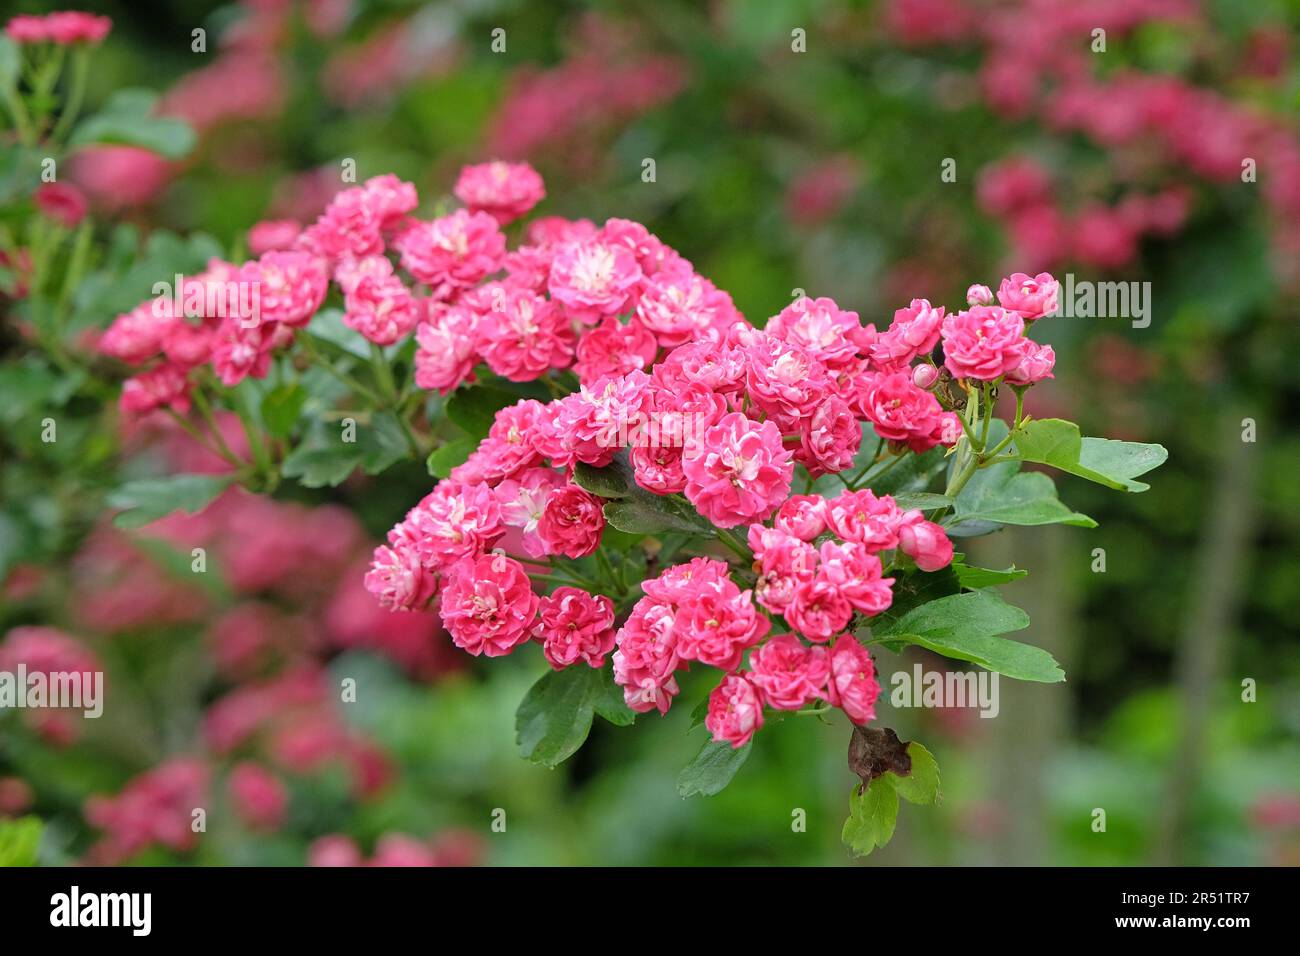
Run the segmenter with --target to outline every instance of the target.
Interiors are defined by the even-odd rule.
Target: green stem
[[[792,711],[791,716],[801,717],[804,716],[818,716],[826,713],[834,709],[827,704],[826,706],[803,710]]]
[[[730,532],[723,529],[717,529],[716,532],[718,540],[740,557],[742,561],[749,565],[753,560],[753,556],[746,545],[741,542]]]
[[[417,438],[410,426],[405,416],[399,407],[394,410],[394,415],[403,434],[412,452],[417,459],[427,457],[427,453]]]
[[[195,388],[192,395],[195,404],[208,427],[220,450],[221,456],[238,465],[246,464],[243,460],[233,453],[226,441],[201,385]]]
[[[271,479],[275,471],[272,466],[267,448],[261,440],[254,422],[254,414],[249,402],[245,384],[244,388],[236,387],[229,390],[234,408],[240,419],[252,453],[258,472]]]
[[[2,93],[5,104],[12,118],[16,134],[21,145],[29,147],[35,145],[35,137],[33,127],[21,97],[11,84],[4,88]]]
[[[399,402],[399,397],[391,367],[380,345],[370,342],[371,364],[382,391],[387,397],[395,408]]]
[[[982,453],[987,446],[990,425],[993,417],[993,401],[990,384],[986,382],[982,386],[983,400],[983,420],[978,450]]]
[[[599,583],[591,579],[570,567],[565,566],[558,564],[554,558],[550,558],[550,562],[553,573],[558,573],[569,576],[571,583],[579,583],[591,590],[595,591],[599,591],[603,588]]]
[[[66,104],[50,136],[51,141],[58,143],[62,136],[69,131],[80,110],[87,84],[88,70],[90,56],[89,49],[85,47],[78,47],[73,54],[71,87]]]
[[[311,362],[324,370],[354,393],[359,395],[366,399],[374,406],[378,407],[384,404],[377,394],[352,376],[335,367],[326,356],[322,355],[316,348],[310,333],[304,332],[298,336],[297,341],[302,344],[305,352]]]
[[[607,556],[602,549],[598,547],[595,553],[596,562],[600,568],[602,576],[607,580],[611,589],[623,590],[618,586],[615,574]]]
[[[866,482],[867,485],[878,480],[894,468],[897,464],[903,460],[905,456],[901,455],[896,457],[887,464],[879,471],[869,476]],[[860,474],[850,487],[852,491],[858,489],[858,482],[863,476]]]
[[[176,423],[180,427],[204,449],[226,460],[231,464],[237,466],[241,466],[245,463],[227,454],[212,444],[207,437],[183,416],[170,407],[162,408]]]

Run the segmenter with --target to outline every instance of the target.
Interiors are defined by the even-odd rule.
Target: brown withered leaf
[[[871,781],[888,771],[906,777],[911,771],[912,762],[907,750],[908,742],[900,741],[895,731],[889,728],[880,729],[855,726],[848,748],[848,765],[851,771],[861,778],[860,792],[864,791]]]

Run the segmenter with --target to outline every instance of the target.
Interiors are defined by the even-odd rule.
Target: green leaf
[[[550,670],[531,687],[520,704],[516,714],[516,736],[521,755],[526,759],[553,768],[573,754],[587,738],[594,714],[598,712],[614,724],[629,725],[635,717],[623,706],[625,714],[616,708],[610,688],[614,686],[611,671],[575,665],[559,671]],[[621,690],[616,704],[623,704]]]
[[[455,391],[446,402],[447,417],[470,435],[480,440],[486,436],[494,422],[497,411],[515,404],[521,399],[521,395],[493,385],[475,385]]]
[[[924,572],[914,568],[898,569],[891,574],[896,581],[892,587],[893,599],[887,613],[873,623],[878,626],[915,608],[941,598],[960,593],[961,587],[953,564],[936,572]]]
[[[574,480],[578,485],[594,495],[607,499],[604,509],[606,520],[617,530],[631,534],[655,534],[669,532],[707,534],[713,529],[690,508],[671,496],[657,495],[637,485],[625,452],[620,452],[609,465],[597,468],[580,462],[575,467]]]
[[[309,488],[332,487],[339,484],[351,475],[354,470],[361,465],[363,454],[357,443],[346,443],[340,442],[335,445],[319,447],[298,447],[285,458],[281,469],[284,477],[297,478],[300,484]]]
[[[700,700],[690,713],[690,725],[687,732],[692,731],[697,727],[703,725],[707,717],[708,713],[710,697],[706,696]]]
[[[677,789],[680,796],[686,797],[696,794],[711,796],[725,788],[748,758],[752,747],[752,741],[734,749],[730,743],[710,740],[705,743],[692,761],[682,770],[677,779]]]
[[[454,439],[431,452],[427,459],[426,464],[429,474],[434,477],[441,478],[448,478],[453,469],[466,461],[471,453],[478,447],[479,442],[470,436]]]
[[[21,53],[16,43],[6,35],[0,35],[0,89],[13,89],[21,72]]]
[[[622,687],[615,683],[613,679],[612,670],[600,672],[602,676],[599,686],[599,692],[593,703],[595,712],[604,719],[617,726],[630,726],[636,721],[637,713],[628,707],[625,700]]]
[[[997,570],[968,566],[963,563],[955,561],[952,566],[962,590],[975,590],[1002,585],[1024,577],[1028,575],[1028,571],[1013,567],[1003,570]]]
[[[394,413],[386,411],[375,413],[368,423],[357,422],[357,444],[361,451],[361,465],[367,474],[377,474],[411,454],[411,449],[406,440],[405,435]]]
[[[1168,451],[1160,445],[1081,437],[1077,424],[1059,419],[1033,420],[1013,434],[1016,456],[1024,460],[1051,465],[1067,472],[1116,489],[1137,492],[1148,490],[1149,484],[1133,480],[1161,465],[1168,457]]]
[[[1044,682],[1064,681],[1064,673],[1050,654],[1040,648],[996,636],[1026,627],[1030,621],[1024,611],[1008,604],[991,591],[972,591],[939,599],[920,606],[898,617],[881,615],[885,620],[873,628],[874,638],[891,643],[916,644],[953,659],[969,661],[1012,678]]]
[[[904,492],[893,497],[898,507],[903,510],[919,509],[924,511],[946,507],[953,505],[954,499],[946,495],[921,492]]]
[[[911,760],[911,770],[905,777],[888,770],[885,775],[899,796],[915,804],[933,804],[937,802],[939,794],[939,770],[937,762],[931,753],[916,741],[910,741],[907,747],[907,752]]]
[[[400,426],[392,412],[377,412],[367,421],[356,421],[355,441],[344,442],[339,432],[326,440],[326,444],[304,444],[296,448],[284,460],[281,470],[284,477],[297,478],[301,485],[311,488],[336,486],[345,480],[359,467],[369,474],[377,474],[409,455],[410,451]]]
[[[284,437],[290,434],[299,417],[308,398],[308,392],[298,383],[280,385],[268,392],[261,401],[261,416],[268,430],[276,437]]]
[[[213,475],[183,474],[159,479],[148,479],[129,482],[109,493],[106,500],[110,507],[121,509],[112,521],[119,528],[136,528],[161,518],[177,510],[193,513],[202,510],[233,482],[231,476]]]
[[[890,841],[894,832],[899,805],[898,794],[889,781],[889,774],[877,778],[863,791],[856,786],[850,795],[850,812],[842,830],[842,841],[858,856],[866,856],[878,847],[882,847]]]
[[[370,361],[369,343],[361,334],[344,323],[342,310],[335,308],[321,310],[311,318],[307,330],[313,339],[327,344],[337,350],[367,363]]]
[[[939,445],[921,454],[909,454],[879,478],[868,477],[862,485],[871,489],[877,494],[888,494],[896,496],[909,492],[923,492],[947,466],[944,449]],[[886,461],[885,466],[890,465],[891,461]]]
[[[157,95],[144,89],[124,89],[112,94],[101,111],[83,120],[74,131],[69,142],[74,147],[96,144],[119,144],[144,148],[171,160],[180,160],[192,149],[196,139],[193,129],[181,119],[157,116],[152,113],[157,101]]]
[[[0,819],[0,867],[22,867],[35,866],[38,861],[38,848],[43,829],[43,822],[36,816],[26,816],[15,819]]]
[[[598,468],[586,463],[578,462],[574,470],[574,480],[580,487],[597,496],[609,499],[619,499],[628,497],[641,490],[635,483],[632,469],[624,453],[619,453],[609,465]]]
[[[606,501],[603,511],[609,524],[621,531],[636,534],[653,534],[675,531],[698,534],[706,533],[709,529],[700,518],[688,513],[671,499],[644,492],[630,498]]]
[[[1073,511],[1058,500],[1055,484],[1049,476],[1040,472],[1020,472],[1020,463],[1012,461],[999,463],[977,471],[957,497],[953,513],[943,523],[950,535],[959,536],[983,533],[999,525],[1019,525],[1026,526],[1059,523],[1081,527],[1096,527],[1096,522],[1087,516]]]

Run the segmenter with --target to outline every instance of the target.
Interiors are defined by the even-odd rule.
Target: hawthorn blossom
[[[1006,382],[1011,385],[1024,386],[1031,385],[1048,378],[1054,377],[1055,353],[1051,346],[1032,343],[1021,363],[1006,374]]]
[[[463,167],[452,192],[473,212],[484,212],[491,215],[503,226],[525,215],[545,197],[545,187],[541,176],[527,163],[493,162]]]
[[[803,464],[814,478],[843,471],[851,467],[860,447],[862,436],[861,426],[846,403],[836,396],[829,396],[800,425],[800,446],[795,454],[796,460]]]
[[[791,429],[804,419],[810,417],[825,400],[829,386],[824,367],[801,348],[760,332],[745,351],[747,393],[757,407],[772,418],[782,429]]]
[[[246,825],[253,829],[265,831],[276,831],[283,825],[288,802],[288,794],[284,785],[273,773],[254,763],[246,761],[238,764],[232,769],[228,782],[228,788],[236,813]]]
[[[119,406],[123,413],[129,416],[141,416],[162,408],[168,408],[183,414],[190,409],[190,396],[193,386],[183,367],[164,362],[124,381],[119,399]]]
[[[447,394],[463,383],[473,379],[473,369],[478,360],[476,344],[477,315],[468,309],[454,306],[439,311],[436,315],[426,315],[426,319],[418,325],[415,336],[418,346],[415,358],[415,381],[417,386]]]
[[[72,228],[78,225],[88,212],[88,202],[83,193],[74,185],[63,183],[44,183],[35,190],[32,197],[34,203],[41,214],[67,228]]]
[[[836,589],[856,609],[871,616],[888,609],[892,602],[891,586],[895,579],[882,577],[882,565],[879,558],[858,542],[846,542],[824,541],[819,549],[817,575]]]
[[[562,555],[574,559],[591,554],[598,548],[605,523],[602,500],[576,485],[570,484],[553,491],[548,497],[537,525],[537,533],[548,554]]]
[[[612,316],[607,316],[598,326],[585,332],[577,342],[575,370],[581,382],[590,383],[604,377],[617,377],[632,371],[646,369],[652,364],[658,347],[654,337],[639,321],[634,320],[624,325]]]
[[[783,447],[779,428],[770,421],[758,423],[739,413],[730,413],[706,431],[701,440],[688,445],[683,454],[683,470],[687,479],[685,496],[709,520],[723,529],[766,518],[787,498],[793,476],[792,454]]]
[[[716,742],[727,742],[737,749],[750,742],[753,735],[763,724],[762,701],[757,690],[744,674],[728,674],[710,694],[705,724]]]
[[[853,608],[846,595],[826,576],[819,571],[811,580],[800,582],[796,587],[784,612],[785,619],[793,629],[813,641],[823,644],[847,625],[852,616]]]
[[[261,321],[281,323],[290,326],[304,326],[319,309],[327,293],[329,278],[323,260],[305,251],[272,251],[264,254],[258,259],[247,263],[240,269],[239,281],[252,284],[257,290]]]
[[[752,591],[742,591],[728,578],[723,578],[705,587],[698,588],[692,599],[679,607],[676,618],[677,653],[683,660],[697,660],[704,664],[729,671],[739,666],[744,650],[761,640],[771,627],[768,619],[754,608]]]
[[[976,306],[968,310],[946,317],[942,331],[945,364],[954,377],[990,381],[995,380],[1020,365],[1032,345],[1024,336],[1024,321],[1019,314],[997,306]]]
[[[656,276],[646,281],[636,305],[636,317],[639,323],[654,335],[660,346],[669,348],[703,337],[712,330],[720,335],[740,318],[729,295],[695,273],[679,273],[675,272]]]
[[[505,252],[505,239],[495,219],[489,214],[461,209],[432,221],[414,223],[396,237],[395,246],[400,254],[400,263],[412,276],[432,289],[435,298],[448,300],[454,293],[471,286],[502,268]]]
[[[830,649],[830,674],[827,685],[828,699],[831,704],[842,709],[855,724],[865,724],[875,718],[874,704],[881,690],[875,676],[874,664],[868,651],[850,634],[842,634]]]
[[[806,704],[824,695],[830,670],[827,650],[822,647],[807,647],[794,634],[777,635],[751,653],[749,682],[758,689],[764,702],[771,707],[782,710],[798,710]]]
[[[773,527],[792,535],[804,541],[813,541],[826,529],[825,508],[825,499],[818,495],[792,495],[781,506],[773,520]]]
[[[579,460],[599,467],[609,464],[631,430],[640,426],[649,395],[647,391],[648,375],[637,370],[617,378],[601,378],[590,386],[581,385],[579,391],[557,402],[555,424],[562,447]]]
[[[517,561],[500,554],[488,554],[464,560],[452,567],[439,600],[439,616],[455,644],[474,656],[496,657],[507,654],[529,639],[539,600],[524,569]]]
[[[889,441],[903,443],[919,454],[940,443],[952,445],[960,431],[960,423],[955,423],[957,431],[941,443],[948,417],[933,393],[917,387],[912,376],[904,370],[876,376],[862,395],[862,409],[879,437]]]
[[[783,613],[793,599],[796,590],[803,584],[812,581],[818,559],[817,552],[810,544],[791,534],[776,528],[768,529],[759,524],[754,524],[749,527],[748,542],[755,555],[755,570],[758,576],[754,589],[755,597],[763,607],[776,613]]]
[[[767,323],[765,331],[783,341],[797,346],[816,359],[832,369],[849,363],[857,356],[858,347],[852,335],[862,327],[857,313],[840,309],[833,299],[824,297],[813,299],[801,297]]]
[[[489,487],[483,484],[462,484],[449,480],[441,482],[409,512],[402,522],[389,532],[389,545],[395,547],[399,541],[409,541],[425,566],[445,568],[459,561],[485,551],[503,531],[498,500]]]
[[[553,299],[561,303],[573,318],[587,324],[593,324],[603,317],[627,312],[633,305],[642,279],[642,272],[634,254],[627,247],[594,240],[564,243],[555,253],[548,282],[548,290]]]
[[[1032,277],[1022,273],[1015,273],[1003,280],[997,292],[998,302],[1003,308],[1017,313],[1027,322],[1055,313],[1059,304],[1059,283],[1048,273],[1044,272]]]
[[[410,540],[398,539],[392,547],[380,546],[375,549],[370,569],[365,576],[365,588],[378,599],[382,607],[394,610],[423,609],[437,593],[439,581],[436,572],[425,567],[416,548]]]
[[[555,470],[543,467],[529,467],[500,482],[494,489],[500,508],[502,523],[508,527],[519,529],[520,535],[520,545],[525,555],[536,558],[546,555],[546,546],[539,534],[537,529],[548,499],[553,491],[565,486],[566,482],[563,476]]]
[[[476,328],[477,350],[495,374],[512,381],[521,382],[534,380],[553,368],[564,368],[573,358],[574,337],[572,327],[554,303],[527,290],[503,290],[498,307],[487,312],[480,320]]]
[[[675,612],[672,606],[649,596],[638,601],[625,624],[620,628],[616,636],[617,649],[613,656],[614,681],[623,688],[626,705],[635,712],[643,712],[656,709],[665,714],[679,691],[673,673],[677,669],[680,659],[677,652],[675,626]]]
[[[898,544],[898,530],[904,516],[890,495],[877,496],[868,488],[854,492],[845,492],[826,503],[827,524],[836,535],[845,541],[863,543],[872,553],[896,548]]]
[[[594,595],[577,588],[561,586],[539,601],[539,620],[534,630],[534,636],[543,643],[543,653],[553,669],[559,670],[581,661],[594,668],[603,668],[605,656],[613,650],[615,641],[613,601],[604,595]]]
[[[944,307],[935,308],[926,299],[913,299],[907,308],[897,310],[889,328],[878,336],[868,351],[872,360],[883,371],[909,365],[915,358],[928,354],[938,343],[945,317]]]
[[[924,520],[920,511],[913,510],[905,513],[904,518],[899,527],[899,548],[911,557],[922,571],[933,572],[948,566],[953,560],[954,550],[945,530],[936,523]]]

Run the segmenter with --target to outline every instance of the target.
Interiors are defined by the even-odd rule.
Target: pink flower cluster
[[[354,839],[341,834],[330,834],[314,840],[308,850],[308,865],[317,867],[465,867],[477,865],[484,853],[481,838],[469,830],[448,830],[429,840],[420,840],[403,833],[386,833],[376,841],[373,855],[367,860]]]
[[[203,762],[188,758],[177,758],[164,763],[135,778],[115,797],[93,796],[86,801],[85,816],[90,825],[106,831],[104,837],[91,849],[90,859],[100,865],[115,865],[153,845],[159,845],[181,852],[192,850],[198,843],[199,833],[192,827],[194,810],[207,806],[206,795],[210,779],[210,769]]]
[[[619,33],[619,25],[606,17],[589,14],[580,20],[576,46],[585,52],[567,59],[551,69],[521,68],[512,74],[502,103],[492,120],[488,139],[494,153],[529,158],[546,151],[562,150],[567,165],[579,170],[588,169],[601,160],[599,146],[609,131],[659,105],[672,100],[687,85],[684,64],[675,57],[650,55],[636,47],[636,37]]]
[[[1022,273],[1016,273],[1002,281],[997,293],[998,305],[991,305],[992,295],[986,286],[972,286],[968,293],[969,309],[949,316],[942,323],[941,334],[946,367],[956,378],[989,381],[1004,379],[1013,386],[1027,386],[1052,376],[1056,356],[1051,346],[1037,344],[1025,336],[1027,325],[1056,311],[1059,304],[1059,283],[1047,272],[1031,277]]]
[[[874,719],[874,702],[879,692],[870,655],[847,630],[856,612],[870,618],[891,605],[893,578],[884,577],[880,554],[897,550],[911,557],[922,571],[937,571],[951,562],[954,549],[940,526],[925,520],[919,510],[900,511],[891,498],[864,490],[845,493],[829,501],[817,496],[793,496],[781,507],[769,527],[756,523],[748,529],[757,578],[753,598],[770,613],[782,616],[791,630],[772,638],[749,654],[749,671],[738,671],[740,653],[713,664],[731,672],[710,697],[706,724],[716,740],[742,747],[762,724],[763,706],[795,711],[820,698],[842,709],[857,724]],[[644,683],[631,688],[648,699],[668,682],[654,684]],[[654,700],[664,707],[667,694]]]
[[[304,230],[287,221],[263,223],[251,238],[259,258],[237,265],[213,259],[203,273],[189,278],[170,296],[150,300],[117,317],[97,342],[100,353],[143,369],[123,385],[121,407],[137,417],[164,407],[185,414],[201,367],[206,365],[227,388],[268,374],[274,354],[291,346],[300,330],[308,327],[334,286],[342,296],[344,324],[378,346],[392,345],[416,332],[423,343],[436,342],[440,329],[456,327],[445,315],[468,289],[502,268],[506,245],[496,217],[523,214],[544,194],[539,177],[525,164],[516,164],[499,180],[473,166],[462,175],[471,186],[461,190],[487,212],[462,209],[428,222],[409,218],[419,203],[414,186],[387,174],[336,194],[319,218]],[[491,335],[499,325],[516,332],[523,344],[494,350],[492,366],[521,381],[571,357],[573,336],[558,314],[528,295],[505,296],[481,329]],[[69,219],[76,213],[67,202],[49,213]]]
[[[531,176],[511,186],[512,166],[468,170],[457,192],[472,208],[405,230],[398,240],[405,269],[435,289],[432,307],[417,333],[417,384],[446,393],[472,381],[480,364],[510,382],[544,378],[558,397],[546,403],[528,397],[499,410],[479,446],[396,525],[375,553],[365,584],[385,608],[437,610],[454,643],[474,656],[500,657],[536,640],[551,667],[602,666],[612,651],[613,675],[632,711],[667,711],[679,690],[676,672],[698,662],[727,674],[710,701],[708,724],[716,739],[742,746],[762,723],[764,707],[793,710],[822,699],[860,724],[872,719],[878,690],[870,655],[853,636],[855,615],[866,619],[891,607],[895,567],[937,571],[953,561],[953,546],[940,526],[870,490],[848,490],[836,497],[791,494],[798,467],[810,481],[852,468],[869,424],[882,459],[956,444],[962,422],[934,393],[942,362],[954,377],[1026,386],[1051,374],[1053,353],[1025,337],[1026,326],[1057,310],[1058,287],[1051,275],[1012,274],[997,291],[972,286],[969,308],[955,313],[916,298],[881,331],[828,298],[800,298],[757,329],[682,256],[635,222],[541,219],[529,224],[524,245],[505,253],[497,221],[518,194],[532,195]],[[565,565],[598,553],[606,525],[606,502],[589,490],[589,469],[608,469],[647,493],[692,506],[706,535],[746,525],[755,562],[737,573],[725,561],[700,556],[641,583],[643,594],[620,625],[613,598],[573,586],[592,565]],[[502,190],[499,203],[481,196],[488,186]],[[778,617],[787,629],[764,643]]]
[[[44,674],[48,682],[53,674],[79,674],[83,682],[89,683],[102,668],[97,655],[74,637],[54,628],[39,626],[21,626],[11,629],[0,641],[0,671],[14,675],[21,665],[29,675]],[[84,718],[82,711],[47,708],[23,711],[24,717],[49,744],[60,745],[70,744],[79,737]],[[18,693],[26,693],[26,687],[19,687]]]
[[[111,30],[112,22],[110,18],[79,11],[57,11],[42,16],[20,14],[11,18],[6,25],[5,34],[17,44],[35,44],[49,42],[63,46],[78,44],[96,44],[102,41]]]
[[[1151,23],[1184,33],[1193,50],[1205,54],[1195,37],[1223,32],[1210,8],[1187,0],[1110,0],[1101,4],[1079,4],[1071,0],[1011,0],[992,9],[974,0],[889,0],[883,17],[887,29],[903,42],[980,47],[979,84],[994,114],[1015,122],[1031,116],[1055,133],[1082,135],[1106,153],[1116,181],[1097,188],[1094,177],[1053,177],[1035,162],[1015,154],[983,170],[979,186],[980,205],[1008,224],[1014,260],[1049,269],[1071,259],[1099,269],[1118,269],[1136,260],[1143,237],[1168,235],[1180,229],[1192,210],[1191,184],[1240,182],[1246,157],[1271,174],[1259,176],[1260,191],[1271,209],[1278,269],[1292,284],[1300,278],[1300,150],[1300,142],[1288,117],[1261,112],[1256,97],[1237,99],[1164,70],[1104,69],[1088,44],[1077,41],[1102,29],[1113,43]],[[1228,66],[1278,83],[1285,72],[1274,68],[1279,57],[1251,43],[1243,46],[1246,62],[1234,59]],[[1062,196],[1069,179],[1095,184],[1074,202]],[[1134,184],[1136,168],[1144,179],[1177,183],[1151,193]],[[1121,193],[1114,204],[1095,198],[1094,193],[1115,188]],[[1188,60],[1202,66],[1224,56],[1217,48],[1214,56],[1198,55]],[[1239,77],[1228,74],[1221,83],[1230,89]]]

